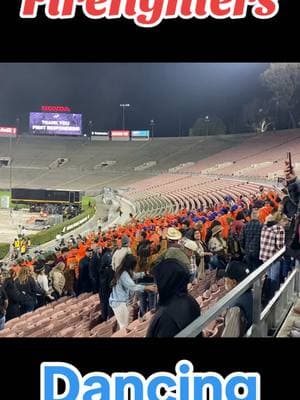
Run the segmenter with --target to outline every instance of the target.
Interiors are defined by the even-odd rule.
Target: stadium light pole
[[[154,119],[152,119],[150,120],[151,132],[151,136],[153,140],[154,137],[154,127],[155,123]]]
[[[12,216],[11,200],[12,198],[12,136],[10,136],[9,147],[9,156],[10,160],[9,171],[9,183],[10,199],[9,204],[10,212],[10,216]]]
[[[125,107],[130,107],[130,104],[126,103],[128,104],[120,104],[120,107],[122,107],[122,129],[124,132],[125,128]]]
[[[91,141],[93,126],[93,122],[91,119],[88,124],[89,124],[88,132],[89,140]]]
[[[208,114],[206,117],[205,115],[206,129],[206,136],[208,136],[208,123],[210,122]]]

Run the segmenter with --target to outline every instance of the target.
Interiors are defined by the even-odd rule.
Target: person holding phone
[[[288,193],[291,202],[294,206],[295,211],[293,216],[291,216],[291,222],[290,227],[288,231],[287,238],[287,253],[291,256],[296,259],[296,265],[299,266],[300,254],[300,239],[299,235],[300,219],[300,181],[296,175],[291,159],[291,155],[289,152],[287,159],[285,162],[285,166],[284,171]]]
[[[294,168],[292,164],[291,158],[291,154],[289,151],[287,159],[285,162],[285,166],[284,171],[286,182],[287,189],[291,200],[299,210],[300,190],[300,182],[298,178],[295,173]]]

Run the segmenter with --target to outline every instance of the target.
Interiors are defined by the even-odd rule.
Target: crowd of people
[[[63,296],[76,296],[86,292],[99,293],[101,312],[100,323],[115,315],[120,329],[125,328],[131,323],[135,310],[141,318],[148,310],[154,313],[147,336],[174,336],[201,314],[200,305],[188,293],[189,287],[205,277],[205,270],[216,269],[218,278],[225,277],[226,290],[230,290],[277,252],[285,245],[290,221],[297,207],[299,194],[292,177],[288,193],[285,189],[281,192],[260,187],[259,193],[248,199],[241,197],[235,202],[230,196],[226,196],[223,203],[216,204],[212,207],[189,211],[184,209],[177,214],[170,214],[141,221],[133,218],[126,226],[115,226],[104,233],[100,227],[85,237],[72,237],[60,247],[33,258],[25,256],[11,262],[8,269],[3,270],[0,279],[0,329],[4,328],[4,322],[40,307]],[[263,292],[263,302],[268,303],[294,266],[294,259],[286,255],[270,266],[264,279]],[[244,326],[242,333],[252,325],[252,293],[251,288],[233,305],[239,309]],[[286,176],[293,174],[286,170]]]

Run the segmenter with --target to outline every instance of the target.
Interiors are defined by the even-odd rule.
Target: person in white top
[[[48,278],[48,277],[45,273],[45,265],[43,264],[37,264],[34,269],[35,275],[35,279],[39,286],[44,290],[45,294],[45,296],[37,296],[39,306],[42,306],[46,304],[46,297],[50,300],[54,300],[54,297],[51,296],[51,291],[49,287]]]

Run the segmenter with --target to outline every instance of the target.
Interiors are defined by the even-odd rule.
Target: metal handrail
[[[286,248],[285,246],[281,249],[262,265],[254,271],[246,278],[239,284],[222,298],[203,315],[196,319],[174,337],[194,337],[198,336],[205,327],[212,321],[219,317],[223,310],[227,309],[236,302],[239,297],[256,283],[257,283],[258,289],[261,288],[261,279],[265,274],[269,267],[279,258],[286,252]],[[256,310],[254,306],[253,324],[260,322],[260,309]],[[254,301],[257,301],[256,296],[254,296]],[[254,290],[256,289],[254,286]]]

